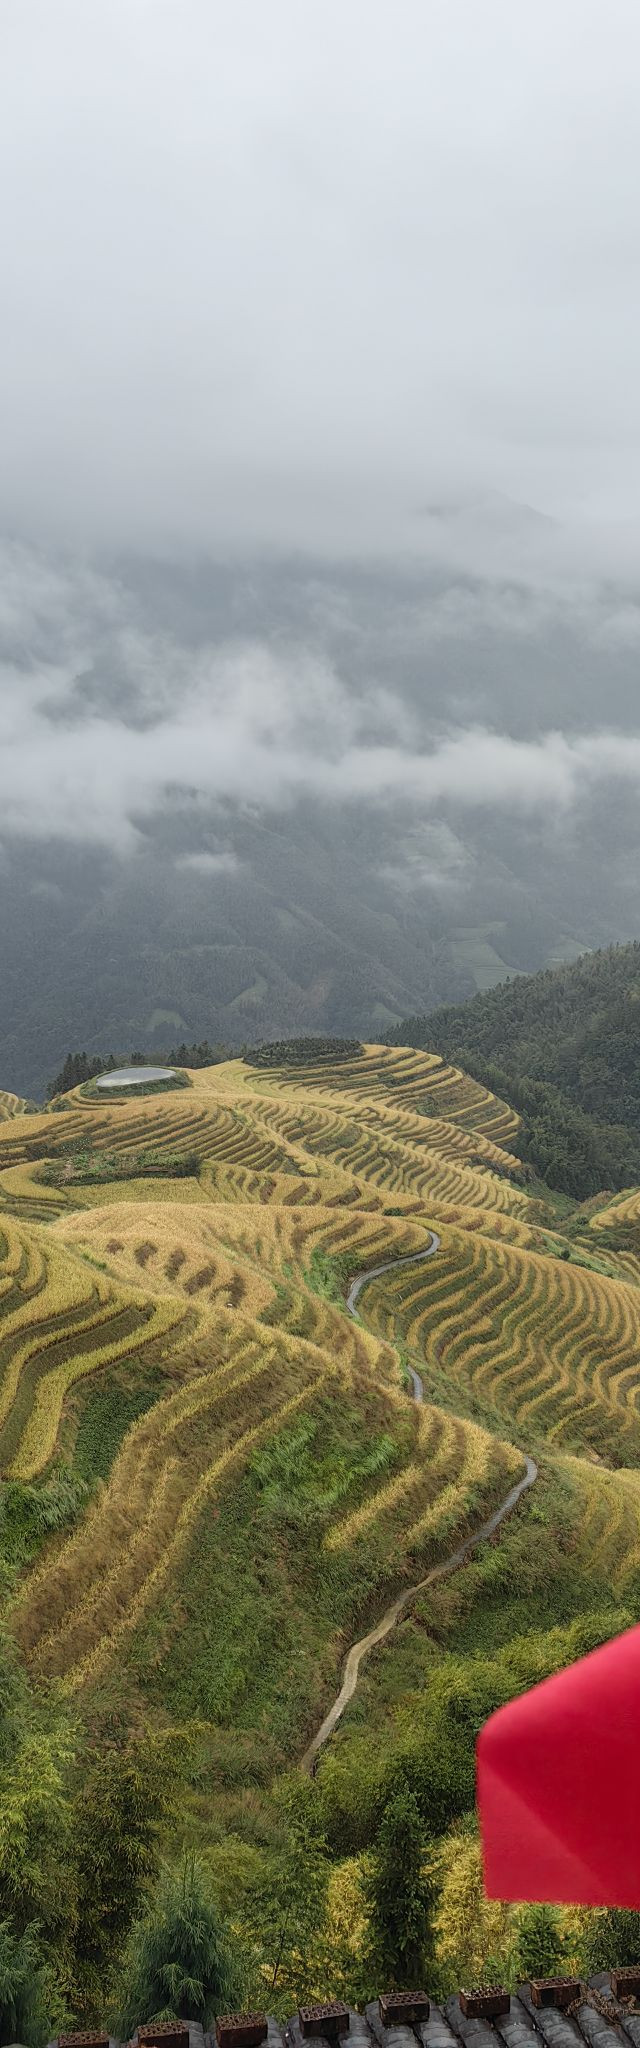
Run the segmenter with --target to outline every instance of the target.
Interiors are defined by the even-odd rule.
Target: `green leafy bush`
[[[26,2048],[38,2048],[47,2035],[51,2002],[51,1987],[40,1949],[36,1926],[28,1926],[18,1933],[7,1919],[0,1923],[0,2048],[5,2048],[5,2043],[20,2042],[26,2044]]]
[[[245,1064],[260,1068],[267,1068],[283,1066],[314,1066],[321,1062],[341,1062],[363,1056],[363,1046],[359,1040],[350,1038],[315,1037],[311,1036],[262,1044],[244,1051],[243,1057]]]
[[[231,1935],[221,1920],[203,1864],[191,1854],[178,1869],[164,1868],[153,1903],[132,1928],[123,1963],[124,1996],[116,2027],[121,2038],[128,2038],[139,2021],[176,2016],[208,2026],[219,2011],[236,2007],[242,1995],[242,1971]]]

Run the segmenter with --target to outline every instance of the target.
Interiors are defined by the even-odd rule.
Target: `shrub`
[[[27,2044],[27,2048],[38,2048],[49,2028],[48,2001],[48,1979],[39,1949],[36,1926],[27,1926],[21,1934],[12,1929],[10,1921],[0,1921],[0,2047],[18,2041]]]
[[[245,1051],[243,1055],[244,1063],[258,1068],[315,1065],[320,1062],[345,1061],[363,1056],[363,1047],[360,1041],[351,1038],[309,1037],[261,1044]]]
[[[616,1967],[636,1966],[640,1957],[640,1912],[624,1909],[608,1909],[590,1914],[587,1921],[584,1943],[584,1959],[586,1973],[590,1975]]]
[[[418,1987],[423,1980],[433,1959],[432,1919],[435,1902],[435,1886],[425,1867],[425,1848],[422,1823],[416,1799],[409,1789],[402,1785],[385,1809],[378,1831],[366,1895],[369,1910],[372,1970],[375,1978],[387,1988]]]
[[[158,1871],[158,1831],[169,1810],[169,1775],[163,1753],[154,1743],[128,1741],[124,1724],[117,1719],[106,1731],[105,1747],[90,1760],[74,1806],[72,1847],[75,1867],[78,1904],[74,1938],[77,1984],[83,2004],[99,1993],[101,1972],[117,1958],[139,1907],[141,1889]]]
[[[550,1905],[534,1904],[522,1908],[518,1918],[517,1945],[517,1976],[524,1982],[533,1976],[550,1977],[564,1973],[570,1960],[570,1944],[558,1909]]]
[[[202,2023],[206,2028],[220,2010],[233,2009],[242,1997],[241,1972],[231,1938],[221,1920],[202,1863],[190,1854],[177,1870],[165,1867],[156,1896],[146,1913],[134,1924],[125,1954],[123,1972],[125,1999],[116,2027],[121,2038],[129,2038],[136,2024],[166,2014]]]

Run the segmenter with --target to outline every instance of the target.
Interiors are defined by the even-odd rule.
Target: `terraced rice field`
[[[431,1361],[464,1396],[493,1407],[528,1442],[584,1444],[631,1462],[640,1454],[640,1292],[630,1285],[484,1235],[452,1229],[444,1233],[438,1264],[411,1275],[405,1271],[371,1289],[367,1317],[381,1334],[400,1331],[409,1353]]]
[[[329,1074],[326,1062],[303,1069],[284,1070],[287,1086],[296,1085],[325,1094],[328,1088],[374,1099],[381,1097],[397,1106],[420,1110],[423,1114],[440,1116],[502,1145],[517,1134],[519,1119],[512,1109],[460,1070],[448,1065],[437,1055],[411,1049],[364,1046],[364,1057],[332,1063]],[[254,1071],[256,1087],[261,1093],[282,1085],[280,1075],[260,1069]]]
[[[0,1244],[0,1472],[10,1477],[31,1481],[46,1468],[55,1453],[65,1401],[77,1381],[133,1354],[140,1358],[152,1347],[155,1353],[175,1343],[187,1324],[183,1304],[163,1302],[117,1288],[111,1280],[42,1233],[29,1231],[4,1218]]]
[[[574,1497],[572,1551],[586,1572],[595,1565],[623,1597],[640,1584],[640,1472],[635,1470],[612,1470],[572,1457],[562,1457],[557,1464]]]
[[[603,1229],[623,1223],[635,1224],[640,1222],[640,1189],[629,1189],[614,1197],[603,1207],[599,1209],[591,1219],[591,1226],[594,1230]]]
[[[412,1222],[359,1213],[341,1212],[317,1204],[308,1208],[268,1206],[258,1215],[254,1204],[176,1204],[151,1202],[147,1185],[147,1203],[107,1206],[60,1221],[58,1231],[67,1243],[99,1249],[125,1277],[135,1278],[136,1253],[147,1238],[144,1265],[159,1290],[179,1282],[193,1293],[192,1276],[207,1258],[225,1257],[231,1273],[244,1261],[262,1287],[259,1305],[273,1294],[266,1275],[298,1277],[301,1282],[315,1250],[336,1258],[348,1251],[355,1267],[395,1253],[399,1257],[429,1242],[423,1228]],[[159,1242],[152,1243],[152,1231]]]
[[[113,1668],[160,1714],[276,1729],[282,1762],[301,1752],[331,1693],[346,1649],[394,1595],[451,1550],[510,1490],[527,1450],[554,1462],[565,1489],[576,1544],[600,1550],[606,1570],[624,1592],[640,1569],[640,1292],[631,1251],[603,1252],[605,1219],[640,1218],[637,1192],[584,1219],[583,1237],[610,1271],[589,1270],[530,1194],[516,1151],[519,1120],[510,1108],[434,1054],[368,1046],[360,1060],[268,1071],[233,1062],[191,1074],[189,1089],[115,1104],[71,1093],[63,1113],[0,1112],[0,1472],[20,1484],[41,1484],[80,1441],[93,1445],[102,1477],[70,1532],[44,1548],[19,1582],[12,1617],[17,1640],[34,1674],[83,1696]],[[118,1434],[105,1460],[99,1416],[115,1413],[138,1374],[160,1369],[150,1406]],[[356,1320],[344,1311],[348,1275],[428,1247],[433,1227],[442,1241],[436,1256],[371,1280],[360,1295]],[[408,1365],[424,1380],[424,1403],[410,1401]]]
[[[107,1488],[78,1533],[26,1585],[14,1619],[19,1640],[36,1670],[60,1677],[71,1691],[98,1677],[120,1646],[131,1644],[152,1602],[187,1565],[203,1515],[235,1482],[240,1467],[268,1439],[287,1429],[320,1389],[329,1389],[333,1401],[344,1397],[344,1382],[316,1345],[279,1331],[268,1340],[249,1323],[243,1326],[227,1360],[195,1375],[186,1386],[160,1403],[130,1432]],[[504,1446],[496,1459],[497,1445],[482,1432],[429,1411],[410,1417],[396,1390],[387,1391],[383,1405],[393,1460],[401,1469],[381,1488],[376,1470],[366,1475],[364,1496],[354,1514],[342,1515],[338,1502],[323,1543],[327,1552],[340,1551],[352,1586],[360,1552],[379,1552],[379,1580],[383,1585],[389,1544],[393,1545],[397,1577],[414,1557],[436,1555],[440,1538],[467,1519],[470,1492],[476,1502],[493,1496],[499,1471],[500,1482],[522,1462]]]
[[[6,1121],[25,1112],[27,1106],[24,1099],[8,1091],[0,1090],[0,1122]]]
[[[102,1667],[117,1643],[134,1628],[149,1600],[182,1558],[195,1520],[204,1504],[231,1475],[236,1465],[273,1425],[276,1416],[281,1422],[302,1405],[323,1361],[299,1353],[295,1362],[286,1339],[268,1343],[243,1325],[229,1358],[210,1371],[195,1373],[186,1386],[160,1404],[130,1432],[108,1489],[54,1565],[46,1564],[30,1583],[18,1608],[16,1625],[19,1639],[40,1668],[63,1675],[72,1688]],[[249,1389],[253,1419],[247,1424],[245,1414]]]

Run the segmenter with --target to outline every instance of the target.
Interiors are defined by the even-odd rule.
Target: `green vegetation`
[[[176,1153],[160,1147],[144,1148],[124,1154],[110,1154],[96,1147],[76,1149],[73,1143],[69,1146],[61,1146],[55,1159],[46,1161],[40,1177],[43,1184],[59,1188],[66,1187],[72,1182],[81,1186],[141,1179],[167,1179],[198,1178],[202,1162],[196,1153]]]
[[[443,1998],[460,1983],[623,1959],[638,1939],[630,1918],[503,1906],[485,1900],[474,1814],[474,1743],[488,1713],[640,1617],[640,1191],[577,1203],[514,1165],[518,1118],[504,1098],[429,1049],[295,1043],[294,1056],[192,1068],[190,1089],[126,1102],[74,1095],[64,1115],[12,1113],[0,1125],[0,1880],[0,2036],[37,2048],[60,2026],[179,2012],[210,2021],[221,2003],[265,2004],[282,2019],[303,1999],[339,1996],[360,2004],[386,1984],[427,1980]],[[524,1449],[539,1458],[540,1476],[492,1541],[472,1548],[463,1570],[431,1578],[522,1475]],[[360,1663],[356,1688],[310,1776],[309,1750],[338,1692],[346,1654],[386,1617],[390,1627]],[[356,1272],[384,1266],[348,1315],[345,1283]],[[413,1372],[423,1379],[424,1402],[410,1398]]]
[[[640,1954],[640,1912],[621,1909],[610,1909],[591,1915],[585,1930],[584,1943],[585,1964],[589,1973],[608,1971],[615,1967],[632,1967]]]
[[[40,1701],[17,1666],[6,1640],[0,1644],[0,1688],[3,1710],[0,1750],[0,1879],[5,1917],[0,1927],[0,2036],[4,2042],[17,2037],[37,2048],[51,2030],[75,2016],[88,2020],[103,2008],[107,1987],[114,1984],[122,1944],[140,1907],[141,1886],[154,1879],[157,1870],[159,1821],[168,1816],[168,1778],[161,1747],[131,1738],[118,1717],[108,1716],[83,1739],[77,1722],[57,1703]]]
[[[46,1091],[49,1099],[78,1087],[104,1072],[116,1069],[121,1063],[113,1053],[106,1055],[88,1056],[86,1051],[68,1052],[59,1072]]]
[[[286,2018],[295,2007],[296,1999],[314,1998],[326,1922],[331,1866],[313,1808],[313,1801],[305,1796],[305,1788],[292,1777],[279,1781],[276,1797],[276,1827],[269,1853],[261,1858],[258,1872],[247,1888],[244,1923],[258,1978],[266,1985],[269,2009]]]
[[[314,1066],[319,1063],[331,1063],[354,1059],[361,1055],[363,1048],[358,1040],[350,1038],[309,1037],[270,1042],[245,1050],[243,1056],[245,1063],[258,1068]]]
[[[582,956],[572,964],[513,979],[476,995],[469,1002],[404,1021],[389,1032],[389,1043],[436,1048],[513,1103],[524,1119],[518,1150],[550,1184],[582,1200],[604,1188],[618,1189],[640,1181],[640,942]]]
[[[77,1392],[73,1452],[73,1470],[78,1480],[90,1485],[95,1479],[106,1479],[122,1442],[132,1425],[161,1398],[167,1387],[167,1380],[159,1366],[151,1366],[133,1358],[120,1373],[111,1372],[106,1385],[90,1379]],[[38,1502],[46,1495],[47,1487],[32,1489]]]
[[[305,1272],[304,1277],[312,1292],[323,1299],[344,1307],[344,1296],[348,1282],[354,1271],[353,1255],[348,1252],[333,1255],[314,1247],[309,1265]]]
[[[385,1804],[401,1779],[417,1798],[426,1840],[442,1838],[474,1809],[474,1740],[488,1715],[508,1700],[631,1625],[640,1615],[640,1581],[631,1551],[628,1567],[617,1537],[604,1518],[598,1492],[598,1512],[587,1506],[578,1460],[555,1460],[542,1472],[536,1488],[502,1530],[499,1544],[477,1552],[464,1571],[417,1599],[394,1639],[383,1644],[363,1672],[360,1689],[333,1743],[319,1761],[315,1785],[324,1831],[332,1853],[341,1857],[362,1853],[370,1844]]]
[[[105,1093],[108,1100],[114,1103],[126,1102],[136,1098],[168,1093],[176,1089],[187,1088],[191,1085],[187,1073],[177,1067],[170,1076],[152,1081],[145,1079],[139,1083],[124,1084],[121,1089],[114,1085],[107,1092],[100,1089],[95,1078],[91,1078],[82,1086],[81,1093],[83,1099],[99,1102],[105,1100]]]
[[[418,1987],[431,1980],[434,1961],[433,1936],[430,1922],[435,1900],[434,1885],[425,1860],[425,1842],[421,1816],[415,1795],[404,1785],[386,1804],[377,1830],[366,1891],[369,1917],[370,1968],[373,1981],[390,1988]]]
[[[393,1432],[384,1428],[385,1403],[369,1400],[365,1414],[332,1393],[311,1395],[304,1413],[249,1454],[245,1471],[231,1488],[220,1489],[214,1512],[198,1519],[184,1572],[178,1627],[169,1593],[139,1627],[131,1647],[130,1662],[144,1688],[146,1700],[179,1722],[198,1717],[232,1730],[268,1729],[271,1758],[283,1764],[302,1751],[309,1728],[309,1697],[320,1666],[329,1679],[328,1640],[336,1627],[349,1639],[359,1614],[407,1571],[405,1558],[389,1556],[384,1534],[371,1527],[355,1584],[351,1546],[326,1551],[326,1535],[401,1468],[414,1431],[410,1406]]]
[[[73,1807],[71,1849],[77,1902],[73,1935],[75,1995],[78,2008],[85,2012],[99,2012],[103,1981],[118,1958],[140,1909],[140,1899],[157,1869],[160,1826],[169,1811],[169,1777],[166,1754],[160,1744],[129,1740],[121,1717],[111,1716],[102,1730],[101,1747],[85,1758]],[[132,1966],[132,1977],[143,1968],[143,1954],[147,1956],[148,1928],[144,1922],[144,1937],[136,1929],[136,1962]],[[144,2004],[144,2016],[149,2018],[158,2006]]]
[[[566,1931],[559,1911],[548,1905],[532,1905],[522,1910],[519,1918],[517,1952],[517,1974],[524,1982],[534,1976],[551,1977],[567,1973],[571,1960],[570,1939]]]
[[[64,1094],[101,1075],[127,1065],[154,1065],[197,1069],[212,1066],[229,1058],[228,1049],[221,1045],[211,1045],[204,1040],[190,1045],[184,1043],[166,1053],[155,1051],[149,1054],[134,1051],[130,1055],[113,1054],[88,1056],[86,1052],[69,1052],[54,1080],[47,1090],[48,1099]]]
[[[242,1979],[229,1934],[221,1929],[219,1913],[202,1865],[192,1856],[187,1856],[179,1870],[164,1869],[153,1903],[135,1925],[123,1960],[122,1973],[127,1997],[118,2017],[119,2037],[129,2038],[138,2022],[153,2018],[177,2016],[207,2026],[219,2011],[237,2009],[241,1997]]]
[[[82,1471],[80,1463],[75,1460],[73,1469],[61,1464],[44,1483],[38,1485],[8,1480],[3,1483],[0,1499],[0,1537],[3,1562],[10,1566],[24,1566],[36,1556],[47,1537],[72,1526],[87,1500],[87,1480],[89,1474]]]
[[[29,2048],[38,2048],[47,2033],[52,1991],[51,1983],[44,1965],[34,1929],[29,1926],[19,1933],[7,1919],[0,1923],[0,2042],[4,2048],[6,2044],[19,2041]]]
[[[204,1069],[224,1062],[232,1056],[228,1047],[223,1044],[210,1044],[206,1039],[197,1043],[187,1044],[183,1041],[178,1047],[154,1056],[154,1063],[191,1069]]]

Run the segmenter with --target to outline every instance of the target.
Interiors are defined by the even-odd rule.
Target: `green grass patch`
[[[79,1481],[91,1484],[97,1479],[106,1479],[128,1429],[167,1392],[169,1383],[167,1375],[160,1366],[146,1364],[133,1358],[116,1374],[111,1373],[107,1384],[97,1385],[89,1380],[80,1384],[74,1399],[74,1421],[73,1470]]]
[[[340,1254],[330,1254],[317,1246],[312,1252],[309,1264],[302,1274],[303,1281],[317,1297],[344,1308],[346,1291],[349,1280],[358,1268],[357,1254],[352,1251],[346,1251]]]
[[[373,1527],[355,1574],[350,1550],[326,1550],[322,1539],[342,1505],[355,1509],[410,1454],[416,1421],[411,1409],[391,1415],[383,1393],[373,1388],[360,1408],[333,1391],[310,1396],[309,1409],[293,1426],[275,1433],[250,1459],[244,1473],[214,1497],[199,1519],[177,1589],[171,1589],[137,1631],[127,1653],[153,1703],[181,1722],[196,1716],[226,1727],[269,1729],[284,1764],[299,1754],[317,1715],[319,1700],[331,1695],[342,1655],[359,1626],[379,1611],[388,1593],[412,1575],[407,1559],[394,1556],[383,1533]]]
[[[69,1530],[82,1512],[87,1502],[89,1489],[83,1478],[65,1465],[59,1465],[47,1480],[35,1484],[9,1480],[3,1483],[0,1493],[0,1558],[5,1566],[21,1567],[33,1561],[47,1539],[60,1532]]]
[[[46,1161],[38,1177],[44,1183],[58,1188],[79,1185],[105,1184],[144,1178],[182,1179],[187,1177],[198,1178],[202,1163],[196,1153],[177,1154],[170,1149],[148,1148],[135,1152],[129,1151],[123,1154],[110,1154],[97,1148],[87,1147],[74,1149],[66,1146],[60,1149],[56,1158]]]

